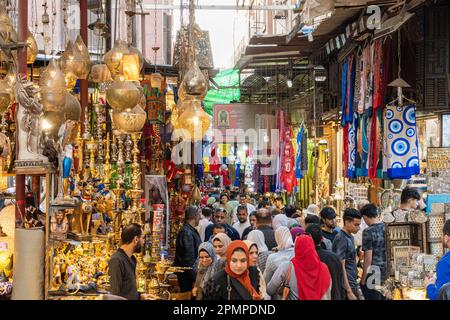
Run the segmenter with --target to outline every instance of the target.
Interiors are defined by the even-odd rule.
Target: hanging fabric
[[[283,158],[281,173],[280,177],[281,185],[288,193],[292,192],[296,181],[295,168],[295,157],[294,148],[292,144],[291,137],[291,133],[292,133],[291,129],[287,127],[284,137],[285,135]]]
[[[420,166],[418,154],[418,145],[416,124],[415,111],[415,107],[412,103],[404,106],[388,105],[385,112],[385,123],[384,128],[386,143],[386,156],[387,174],[390,179],[409,179],[412,175],[420,174]]]

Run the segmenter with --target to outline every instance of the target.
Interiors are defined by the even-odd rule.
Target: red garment
[[[348,165],[349,154],[348,147],[348,134],[349,124],[347,121],[343,129],[343,150],[344,148],[343,157],[343,176],[346,177],[347,177]]]
[[[381,38],[374,41],[374,60],[373,64],[374,68],[373,99],[373,106],[374,110],[382,107],[383,89],[382,90],[383,76],[383,71],[382,62],[383,54]]]
[[[321,300],[330,287],[331,283],[331,277],[327,266],[321,262],[316,250],[313,240],[309,235],[301,235],[296,238],[295,245],[295,256],[291,259],[292,265],[293,263],[297,282],[298,294],[299,300]]]
[[[282,184],[288,193],[292,192],[296,182],[295,171],[295,157],[294,150],[290,136],[290,129],[286,134],[286,139],[284,143],[284,148],[282,156],[282,163],[280,180]]]
[[[229,172],[228,169],[221,168],[220,173],[223,179],[223,185],[225,186],[229,186],[230,184]]]
[[[230,264],[233,253],[238,249],[242,249],[245,253],[247,257],[248,266],[249,266],[249,260],[250,262],[248,248],[244,241],[236,240],[231,242],[227,249],[226,256],[226,264],[225,271],[230,277],[235,279],[239,281],[245,288],[250,294],[253,298],[253,300],[262,300],[263,297],[257,292],[253,286],[252,286],[248,267],[245,272],[240,275],[235,274],[231,269]]]

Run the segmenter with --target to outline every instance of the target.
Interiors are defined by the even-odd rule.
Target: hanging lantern
[[[129,45],[128,48],[129,53],[138,55],[139,61],[139,72],[141,71],[144,66],[144,59],[142,54],[140,50],[133,46]]]
[[[77,78],[72,72],[69,72],[69,73],[65,75],[65,80],[66,88],[69,90],[74,90],[72,89],[76,86]]]
[[[27,64],[33,64],[35,61],[38,54],[38,48],[37,43],[33,35],[29,30],[28,32],[28,36],[26,40],[27,46]]]
[[[123,61],[122,59],[124,54],[129,53],[129,51],[124,42],[120,40],[116,40],[113,48],[104,55],[104,61],[110,70],[111,74],[114,79],[119,76],[123,75]]]
[[[85,73],[80,76],[80,79],[87,79],[89,72],[91,64],[90,59],[89,51],[80,35],[78,35],[74,44],[76,49],[80,54],[86,64],[86,66]]]
[[[66,91],[65,80],[65,76],[56,63],[54,59],[52,59],[47,67],[43,71],[40,76],[39,84],[40,88],[41,98],[44,111],[58,111],[64,106],[65,102],[65,95]]]
[[[88,62],[86,61],[73,43],[73,42],[69,40],[65,50],[61,57],[61,66],[62,70],[66,75],[71,72],[79,79],[85,79],[89,71],[88,66]]]
[[[162,75],[160,73],[156,72],[157,73],[152,73],[150,79],[151,87],[154,89],[158,89],[160,92],[162,88],[162,83],[163,79]]]
[[[110,88],[106,90],[106,97],[107,101],[115,111],[120,112],[132,108],[138,104],[142,95],[141,91],[137,88],[135,84],[131,82],[118,79],[119,80],[115,80]]]
[[[123,133],[137,133],[141,131],[147,119],[147,115],[140,105],[136,105],[133,109],[120,112],[112,111],[112,119],[113,123],[117,130]]]
[[[180,100],[184,101],[186,98],[186,92],[185,88],[183,84],[185,82],[182,82],[178,90],[178,100]]]
[[[92,66],[91,71],[91,81],[97,83],[103,83],[107,82],[112,81],[111,73],[108,68],[106,64],[97,64]]]
[[[10,105],[14,100],[13,88],[11,86],[7,78],[3,79],[0,79],[0,114],[2,114]]]
[[[65,105],[63,109],[63,113],[65,114],[65,119],[67,120],[80,121],[81,115],[81,105],[79,101],[75,96],[68,92],[66,92],[66,100]]]
[[[5,7],[0,4],[0,39],[2,39],[5,44],[9,43],[14,42],[14,29],[12,25],[11,21],[7,13],[7,11]]]
[[[126,80],[131,81],[139,81],[140,70],[139,57],[137,54],[133,53],[126,53],[128,54],[124,54],[122,59],[123,65],[123,74]]]
[[[186,74],[183,80],[183,85],[187,95],[199,96],[201,98],[205,96],[207,91],[207,82],[196,61],[195,60],[191,67]]]
[[[45,111],[41,119],[41,129],[48,137],[53,138],[57,140],[59,130],[61,126],[64,122],[65,121],[64,117],[64,113],[60,111]]]
[[[187,131],[190,135],[191,140],[196,141],[201,141],[210,126],[211,122],[210,116],[204,111],[201,105],[201,100],[195,99],[191,99],[184,101],[185,111],[182,113],[177,120],[177,129],[183,129]]]

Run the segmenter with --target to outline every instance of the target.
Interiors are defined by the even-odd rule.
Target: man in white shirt
[[[196,228],[200,235],[202,242],[206,241],[205,238],[205,231],[208,225],[213,224],[211,221],[213,211],[212,209],[208,207],[204,207],[202,210],[202,215],[199,224]]]
[[[242,195],[240,198],[240,205],[248,207],[247,208],[247,212],[250,213],[254,211],[256,211],[256,209],[253,205],[249,203],[250,201],[250,196],[248,195]],[[233,212],[233,223],[236,223],[238,220],[237,215],[237,211],[238,207],[236,207]]]
[[[241,239],[242,239],[242,235],[245,229],[249,227],[250,223],[248,217],[248,213],[247,206],[245,206],[241,205],[237,207],[237,216],[238,222],[236,222],[233,226],[238,232]]]

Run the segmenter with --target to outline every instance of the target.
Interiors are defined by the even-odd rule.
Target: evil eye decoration
[[[395,139],[392,145],[392,151],[393,151],[395,155],[400,156],[407,154],[410,148],[410,144],[409,143],[406,139],[402,138]]]
[[[414,105],[411,105],[407,107],[403,114],[403,119],[405,123],[411,126],[415,126],[416,121],[415,114],[415,109]]]
[[[386,119],[392,119],[394,115],[394,114],[393,110],[389,109],[387,109],[386,114]]]
[[[415,130],[414,128],[410,128],[406,130],[406,135],[409,137],[413,137],[415,134]]]
[[[389,123],[389,129],[392,133],[396,134],[400,133],[403,129],[403,123],[399,120],[391,120]]]
[[[418,157],[412,157],[408,160],[407,165],[407,167],[410,167],[419,166],[419,161]]]

